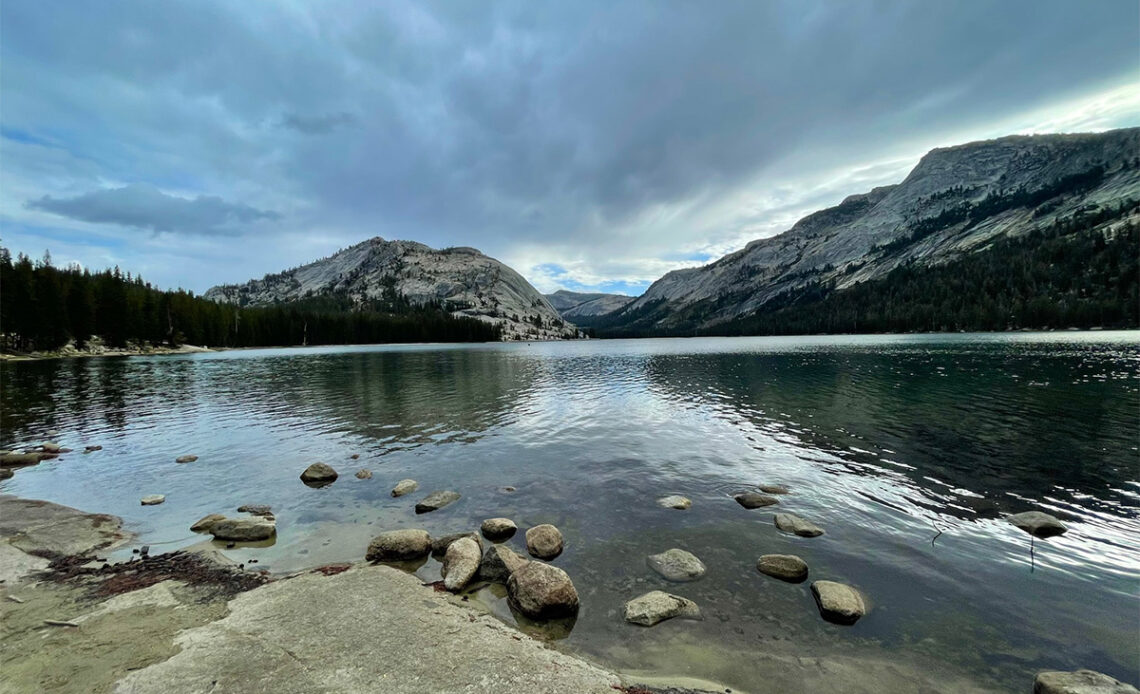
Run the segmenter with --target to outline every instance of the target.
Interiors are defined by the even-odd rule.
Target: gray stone
[[[659,554],[651,555],[647,558],[648,565],[656,572],[668,580],[676,582],[688,582],[698,580],[706,574],[706,567],[696,556],[682,549],[673,548]]]
[[[528,529],[525,536],[527,549],[530,554],[536,558],[549,560],[558,556],[562,553],[564,546],[562,534],[555,526],[548,524],[542,524]]]
[[[1071,672],[1052,671],[1039,673],[1035,679],[1033,694],[1138,694],[1138,690],[1134,687],[1102,673],[1084,669]]]
[[[177,458],[175,462],[181,464],[194,462],[198,460],[198,456],[194,455],[184,455]]]
[[[794,514],[788,513],[776,513],[774,519],[776,527],[786,532],[790,532],[798,536],[805,537],[816,537],[824,534],[824,530],[818,526]]]
[[[361,479],[370,479],[373,477],[373,473],[367,469],[359,469],[355,474],[356,478]]]
[[[1032,535],[1039,538],[1047,538],[1060,535],[1067,531],[1067,527],[1054,516],[1038,511],[1029,511],[1012,515],[1008,517],[1010,523]]]
[[[415,512],[419,514],[436,511],[453,503],[462,497],[460,494],[452,490],[433,492],[415,505]]]
[[[477,543],[482,551],[482,540],[478,534],[474,532],[461,532],[433,538],[431,542],[431,553],[434,558],[442,558],[451,544],[460,539],[469,537]]]
[[[809,571],[807,564],[800,557],[792,555],[768,554],[760,557],[757,563],[757,569],[762,573],[788,582],[799,583],[807,578]]]
[[[270,518],[274,517],[271,506],[267,505],[253,504],[246,504],[235,509],[239,512],[249,513],[250,514]]]
[[[628,622],[644,626],[652,626],[662,621],[676,617],[697,619],[701,617],[699,607],[691,600],[661,591],[651,591],[626,603],[624,607],[624,619]]]
[[[195,522],[190,528],[191,531],[198,532],[208,532],[216,522],[223,520],[226,518],[223,514],[210,514]]]
[[[662,507],[680,510],[685,510],[691,507],[692,501],[686,497],[678,495],[670,495],[658,499],[657,504]]]
[[[9,468],[0,468],[0,480],[12,478],[14,476],[14,472]]]
[[[397,483],[391,492],[391,496],[395,497],[399,497],[412,492],[418,488],[418,484],[415,480],[409,479],[404,479]]]
[[[100,451],[103,449],[102,445],[90,445],[85,447],[85,453],[95,452],[96,451]]]
[[[754,492],[743,492],[734,496],[734,499],[742,506],[747,509],[752,509],[764,507],[777,504],[779,500],[774,497]]]
[[[847,625],[853,624],[866,614],[866,606],[861,594],[854,587],[831,581],[822,580],[812,583],[811,589],[816,601],[821,615],[826,621]]]
[[[307,484],[322,485],[331,483],[337,479],[338,473],[330,466],[322,462],[318,462],[311,465],[302,472],[300,479]]]
[[[443,558],[441,573],[444,579],[444,584],[447,589],[454,592],[462,590],[471,580],[479,569],[481,558],[481,549],[474,539],[469,536],[455,541],[447,549]]]
[[[52,442],[44,442],[37,447],[45,453],[54,454],[58,454],[64,451],[59,444]]]
[[[260,517],[234,519],[226,518],[216,521],[210,526],[209,531],[217,540],[240,542],[252,542],[266,540],[276,535],[276,525],[274,521]]]
[[[148,495],[141,498],[141,505],[157,505],[163,503],[165,500],[165,496],[160,494],[156,494],[154,495]]]
[[[428,533],[421,529],[401,529],[382,533],[373,539],[366,550],[366,559],[370,561],[393,562],[409,561],[421,558],[429,554],[432,548],[432,542]]]
[[[757,489],[762,492],[769,494],[773,494],[782,495],[790,493],[790,491],[785,485],[771,484],[765,484],[763,485],[758,485]]]
[[[517,531],[517,525],[511,520],[507,518],[492,518],[484,521],[481,525],[481,531],[486,538],[493,541],[499,541],[508,539],[514,535]]]
[[[569,576],[562,569],[540,562],[529,562],[512,573],[507,583],[508,595],[512,605],[526,616],[535,619],[549,619],[572,616],[577,613],[579,605],[578,594]]]
[[[13,452],[0,456],[0,466],[7,467],[19,467],[35,465],[48,458],[53,457],[49,454],[38,452],[30,452],[24,453]]]
[[[508,547],[501,545],[491,545],[484,554],[479,569],[479,577],[483,580],[496,583],[507,583],[513,573],[527,564],[528,560],[518,554]]]

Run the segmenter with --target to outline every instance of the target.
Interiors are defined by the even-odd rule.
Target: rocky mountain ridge
[[[559,290],[544,296],[563,318],[572,322],[578,323],[584,318],[590,318],[610,313],[620,309],[634,300],[634,297],[618,294],[573,292],[566,290]]]

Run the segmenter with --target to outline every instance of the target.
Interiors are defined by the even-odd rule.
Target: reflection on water
[[[763,669],[785,655],[858,656],[966,673],[983,688],[1022,690],[1038,669],[1090,667],[1135,682],[1140,518],[1137,438],[1140,407],[1140,338],[1134,333],[659,340],[538,344],[292,349],[161,357],[5,364],[0,369],[0,447],[36,443],[54,428],[66,446],[104,445],[99,453],[65,455],[0,482],[0,490],[120,515],[152,546],[169,548],[199,541],[186,527],[200,516],[252,502],[273,505],[280,531],[272,547],[230,549],[235,558],[279,571],[361,558],[369,538],[385,528],[423,527],[434,534],[472,529],[485,517],[510,516],[523,526],[552,522],[565,534],[568,549],[554,562],[572,574],[583,600],[578,620],[545,632],[561,643],[623,667],[718,679],[747,691]],[[706,616],[702,622],[667,622],[648,630],[621,622],[621,603],[655,587],[696,599]],[[869,595],[873,612],[851,628],[820,621],[808,585],[820,577],[852,583]],[[775,530],[770,509],[747,511],[730,499],[733,492],[763,482],[792,487],[776,509],[794,511],[828,530],[822,538],[800,539]],[[710,568],[704,580],[670,585],[646,567],[644,557],[671,547],[692,550]],[[1031,572],[1028,538],[1000,516],[1032,508],[1047,510],[1068,522],[1070,533],[1038,544]],[[796,553],[812,567],[809,581],[797,587],[761,576],[753,564],[764,553]],[[446,487],[463,493],[460,502],[417,518],[411,507],[421,495]],[[316,459],[334,465],[342,477],[330,487],[310,490],[296,477]],[[477,594],[504,620],[516,620],[496,587]],[[688,512],[660,509],[654,498],[680,492],[695,502]],[[394,500],[387,491],[404,476],[420,480],[420,492]],[[139,507],[140,495],[166,493],[161,507]],[[416,570],[427,581],[439,576],[434,559]],[[361,466],[375,472],[371,481],[351,476]],[[176,465],[174,457],[198,454],[197,463]],[[521,532],[508,544],[524,552]]]

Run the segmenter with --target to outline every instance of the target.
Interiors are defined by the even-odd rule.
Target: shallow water
[[[565,646],[621,667],[720,680],[745,690],[753,688],[761,654],[850,655],[967,673],[983,688],[1024,690],[1038,669],[1093,668],[1136,683],[1140,626],[1140,332],[987,335],[725,338],[450,346],[445,345],[258,350],[191,355],[8,363],[0,367],[0,448],[33,444],[54,428],[75,452],[18,472],[0,491],[120,515],[156,552],[203,540],[186,529],[196,518],[249,503],[271,504],[280,530],[273,546],[229,550],[238,559],[279,572],[362,558],[368,539],[385,528],[422,527],[437,535],[476,527],[486,517],[509,516],[521,526],[552,522],[564,532],[568,548],[554,563],[571,574],[584,602],[577,621],[547,630]],[[706,620],[636,628],[620,620],[621,603],[655,587],[697,600]],[[871,599],[872,613],[850,628],[821,621],[807,585],[822,577],[856,585]],[[709,565],[708,575],[696,583],[668,584],[646,567],[645,556],[671,547],[687,548]],[[1066,520],[1068,535],[1035,543],[1001,518],[1002,513],[1043,509]],[[796,553],[812,567],[808,583],[790,586],[761,575],[753,568],[759,554]],[[793,490],[776,507],[746,511],[731,499],[731,493],[761,483],[783,483]],[[796,512],[826,528],[825,536],[805,540],[780,533],[771,522],[775,509]],[[297,475],[317,459],[334,465],[342,477],[323,490],[305,487]],[[414,500],[445,487],[463,493],[461,501],[433,514],[415,516]],[[662,510],[653,501],[674,492],[694,500],[689,511]],[[418,479],[421,491],[397,500],[387,493],[404,476]],[[514,620],[504,601],[490,590],[480,592],[498,615]],[[138,499],[154,492],[168,496],[161,506],[140,507]],[[426,579],[436,577],[439,565],[431,560],[417,571]],[[195,464],[174,464],[177,455],[198,454]],[[371,481],[352,476],[362,466],[375,472]],[[509,543],[524,552],[521,533]]]

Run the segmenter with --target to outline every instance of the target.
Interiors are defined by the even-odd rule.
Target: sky
[[[701,264],[790,227],[798,218],[878,185],[898,182],[930,148],[1018,133],[1095,131],[1140,124],[1140,4],[1133,0],[958,0],[954,2],[793,0],[501,2],[276,2],[4,0],[0,5],[0,245],[39,258],[49,249],[56,265],[119,266],[160,286],[201,291],[303,264],[374,236],[480,249],[516,269],[543,292],[559,288],[638,294],[668,270]]]

